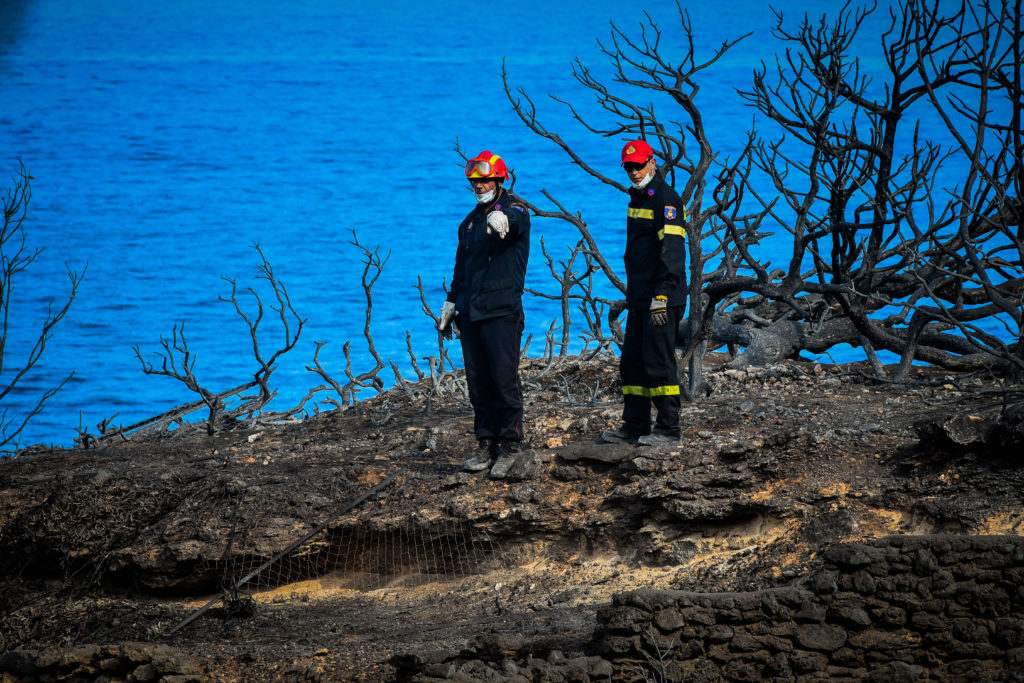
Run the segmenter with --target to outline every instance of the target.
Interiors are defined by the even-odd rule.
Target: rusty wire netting
[[[449,519],[439,519],[426,522],[410,519],[396,524],[368,525],[364,522],[345,523],[324,527],[314,536],[270,562],[237,546],[225,560],[225,585],[231,585],[258,569],[258,573],[246,582],[248,589],[257,590],[332,575],[339,586],[362,590],[371,590],[387,586],[411,586],[431,582],[457,579],[498,566],[501,555],[495,542],[482,530],[474,530],[465,522]]]
[[[208,541],[223,531],[224,552],[220,562],[207,562],[195,569],[202,574],[221,573],[224,592],[177,624],[171,633],[183,627],[221,600],[237,600],[240,591],[251,592],[331,575],[340,589],[371,590],[386,587],[405,587],[452,580],[504,567],[503,552],[484,530],[473,527],[470,523],[437,514],[426,518],[413,515],[398,521],[389,512],[388,497],[377,497],[393,483],[398,473],[358,495],[340,496],[336,505],[320,506],[304,525],[293,526],[289,544],[269,558],[255,540],[284,532],[270,527],[281,523],[260,507],[257,497],[246,495],[246,489],[223,489],[212,503],[220,507],[213,516],[227,522],[218,529],[206,529]],[[370,516],[348,514],[360,506],[373,506]]]
[[[300,527],[294,525],[283,528],[281,522],[259,507],[260,501],[241,492],[220,497],[221,519],[231,522],[222,526],[224,552],[216,567],[209,563],[198,568],[201,573],[223,572],[222,586],[235,587],[244,577],[247,590],[257,590],[332,575],[339,586],[362,590],[370,590],[388,586],[409,586],[460,578],[500,567],[503,555],[497,543],[483,530],[443,514],[415,515],[397,519],[386,492],[393,477],[357,497],[337,491],[336,504],[318,506]],[[274,534],[289,544],[272,558],[258,549]],[[363,514],[354,514],[358,506]]]

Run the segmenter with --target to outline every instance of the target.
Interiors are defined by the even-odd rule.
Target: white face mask
[[[496,195],[496,190],[494,190],[481,194],[476,194],[474,190],[474,192],[477,202],[481,204],[485,204],[492,201]]]
[[[642,190],[650,183],[654,176],[654,172],[651,171],[640,181],[636,183],[631,183],[632,187],[638,190]]]

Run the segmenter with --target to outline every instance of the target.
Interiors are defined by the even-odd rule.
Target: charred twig
[[[200,396],[201,402],[207,409],[206,430],[211,435],[223,428],[234,426],[241,418],[250,418],[261,411],[275,396],[276,391],[270,388],[269,381],[279,358],[295,346],[306,321],[299,316],[292,305],[286,287],[275,275],[272,267],[259,245],[253,244],[261,259],[256,278],[268,282],[277,304],[271,306],[271,310],[277,312],[283,331],[283,343],[266,359],[260,344],[259,329],[265,312],[262,298],[254,287],[246,288],[255,301],[256,311],[251,315],[244,310],[238,298],[238,284],[233,278],[222,277],[231,287],[229,296],[219,296],[218,300],[231,304],[237,314],[247,325],[257,368],[252,381],[227,391],[215,392],[202,385],[194,372],[198,358],[189,346],[185,331],[185,322],[173,326],[171,338],[160,337],[160,345],[164,347],[159,368],[145,359],[138,345],[132,347],[144,374],[167,376],[184,384],[187,388]],[[122,436],[135,429],[156,423],[159,430],[174,422],[181,424],[184,416],[195,409],[185,406],[127,428],[120,428],[117,433]],[[225,399],[234,396],[238,397],[239,405],[229,409]],[[245,397],[241,392],[258,387],[258,395]],[[293,320],[296,324],[293,332],[291,327]]]
[[[318,359],[319,351],[327,342],[317,342],[313,368],[306,365],[306,370],[315,373],[324,379],[335,391],[338,396],[330,402],[337,406],[354,405],[356,393],[362,388],[371,388],[379,392],[383,390],[383,382],[378,375],[385,365],[378,353],[371,332],[373,305],[372,288],[390,257],[390,251],[382,256],[379,245],[372,250],[359,243],[355,230],[351,230],[353,239],[348,242],[361,251],[364,267],[361,277],[361,282],[366,302],[363,331],[369,353],[375,362],[374,367],[357,375],[352,372],[351,341],[346,341],[343,346],[343,355],[345,359],[344,373],[348,380],[344,385],[333,379],[320,363]]]
[[[296,345],[306,320],[300,317],[292,305],[285,285],[275,275],[272,267],[259,245],[254,243],[253,248],[261,256],[257,279],[266,281],[270,287],[277,304],[271,306],[271,310],[277,313],[282,328],[283,336],[282,344],[274,351],[268,359],[263,359],[258,334],[258,329],[264,315],[263,300],[253,287],[247,288],[256,303],[257,311],[255,317],[251,318],[246,314],[237,298],[237,284],[235,280],[226,277],[222,278],[231,285],[231,293],[229,297],[219,297],[220,301],[232,304],[236,312],[245,322],[249,329],[253,355],[259,367],[254,374],[254,380],[259,389],[258,396],[244,400],[243,404],[226,413],[227,420],[233,420],[244,415],[250,416],[260,410],[272,400],[276,392],[269,387],[269,379],[275,368],[276,361]],[[291,330],[291,323],[294,319],[295,325],[294,335]]]
[[[144,374],[166,376],[181,382],[190,390],[200,395],[202,403],[208,409],[207,428],[208,434],[215,434],[224,409],[224,403],[220,396],[202,386],[194,373],[194,368],[197,358],[189,347],[185,331],[184,320],[180,326],[174,325],[170,339],[161,336],[160,343],[164,350],[159,368],[144,358],[138,345],[132,347],[141,365]]]

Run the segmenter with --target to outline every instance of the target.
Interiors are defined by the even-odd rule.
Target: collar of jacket
[[[649,190],[656,190],[659,184],[665,181],[660,167],[655,172],[654,176],[648,185],[641,189],[637,189],[630,185],[628,190],[631,197],[637,197],[647,195]]]

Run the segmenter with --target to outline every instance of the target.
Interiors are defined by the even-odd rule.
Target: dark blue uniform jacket
[[[627,279],[627,303],[630,309],[647,310],[652,299],[658,295],[667,296],[669,306],[678,306],[686,304],[687,284],[685,271],[686,257],[685,236],[686,216],[681,200],[673,188],[658,173],[644,189],[629,188],[630,201],[628,207],[626,247],[624,257]]]
[[[529,255],[530,221],[528,210],[521,199],[500,188],[494,203],[476,206],[460,224],[454,270],[448,300],[454,302],[458,312],[473,321],[496,317],[522,311],[522,296],[525,284],[525,273]],[[504,240],[496,233],[488,234],[486,218],[493,211],[500,211],[508,217],[509,231]]]

